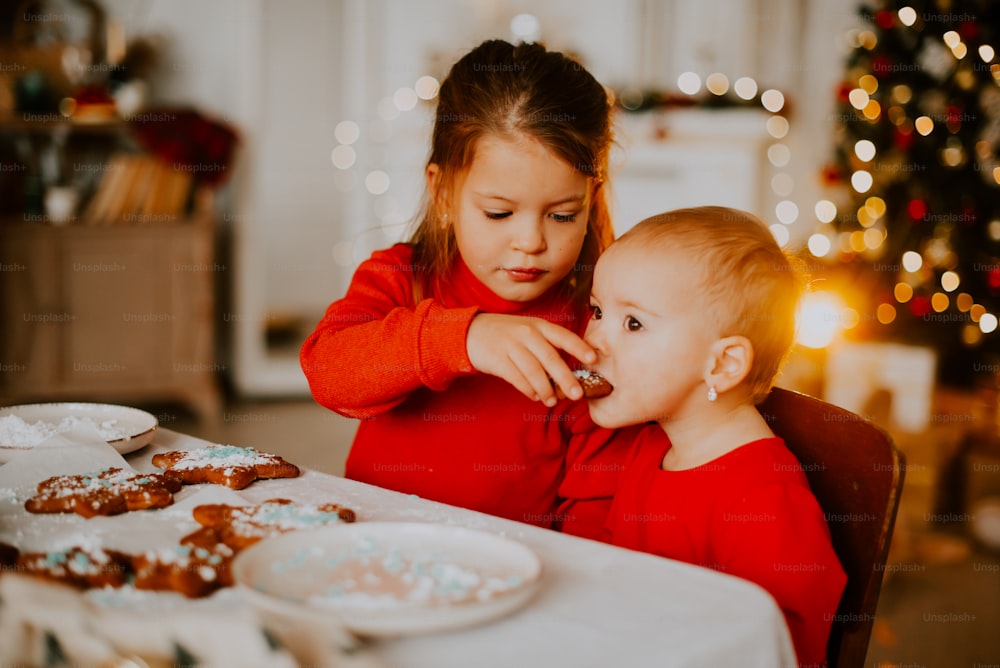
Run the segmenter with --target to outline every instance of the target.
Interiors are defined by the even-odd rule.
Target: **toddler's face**
[[[710,349],[717,337],[700,293],[700,273],[686,252],[665,248],[661,242],[652,248],[641,248],[638,243],[613,244],[599,260],[596,268],[591,301],[592,314],[584,338],[597,351],[598,360],[593,369],[609,380],[615,389],[609,396],[589,402],[591,416],[598,425],[613,428],[655,420],[661,423],[683,420],[699,402],[704,401],[706,387],[703,380],[710,363]]]
[[[521,302],[536,299],[570,273],[578,257],[586,234],[590,197],[590,181],[539,142],[524,135],[513,140],[487,136],[478,141],[473,161],[464,178],[459,178],[454,228],[459,252],[475,276],[500,297]]]

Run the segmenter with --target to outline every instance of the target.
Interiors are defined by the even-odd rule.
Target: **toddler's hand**
[[[596,362],[596,354],[591,347],[571,331],[542,319],[531,317],[480,313],[473,318],[467,336],[467,350],[470,361],[476,370],[503,378],[532,400],[542,400],[548,406],[553,406],[557,401],[551,378],[571,400],[582,397],[582,387],[560,355],[558,348],[587,364]]]

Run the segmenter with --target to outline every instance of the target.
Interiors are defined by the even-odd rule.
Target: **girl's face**
[[[639,247],[637,243],[613,244],[599,260],[595,270],[591,301],[592,314],[584,338],[597,352],[597,363],[591,366],[616,388],[608,397],[589,401],[590,414],[595,423],[609,429],[656,420],[662,425],[691,416],[705,400],[706,387],[704,379],[710,367],[711,347],[718,337],[700,294],[700,276],[694,262],[681,250],[665,250],[661,244],[652,249]]]
[[[452,212],[458,251],[474,275],[497,295],[510,301],[525,302],[539,297],[569,274],[578,258],[586,235],[590,202],[590,180],[533,138],[522,136],[511,139],[488,136],[478,140],[472,164],[457,180]],[[437,181],[437,165],[428,167],[428,177],[432,190]]]

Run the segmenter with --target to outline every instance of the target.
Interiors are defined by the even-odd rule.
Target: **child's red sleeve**
[[[409,247],[401,244],[375,254],[359,266],[344,297],[329,306],[324,317],[301,347],[300,362],[313,396],[318,403],[345,416],[364,419],[385,411],[402,402],[409,393],[421,387],[442,390],[460,375],[474,372],[465,347],[468,328],[477,311],[476,307],[447,309],[431,298],[413,306],[411,256]]]
[[[713,557],[719,570],[755,583],[769,592],[782,610],[792,638],[800,665],[817,666],[826,665],[826,647],[830,630],[846,581],[846,576],[833,550],[824,515],[808,488],[795,485],[771,484],[753,490],[716,518],[711,537],[715,548]]]

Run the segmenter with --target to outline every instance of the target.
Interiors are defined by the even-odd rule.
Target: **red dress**
[[[550,526],[554,521],[556,491],[563,474],[567,445],[572,438],[608,439],[610,432],[592,427],[585,402],[561,401],[552,409],[525,397],[505,380],[474,371],[466,353],[466,335],[472,319],[478,311],[540,317],[579,333],[585,323],[556,288],[528,303],[503,300],[481,283],[459,258],[445,292],[414,305],[412,247],[402,243],[376,253],[359,267],[344,298],[333,303],[301,349],[301,364],[317,402],[342,415],[362,419],[346,463],[346,477],[383,487],[540,526]]]
[[[644,426],[625,457],[621,448],[590,453],[590,463],[600,460],[605,470],[619,469],[617,490],[604,526],[568,527],[576,534],[596,533],[613,544],[707,567],[754,582],[769,592],[783,611],[801,665],[824,666],[828,636],[847,579],[832,547],[826,521],[797,460],[778,437],[750,442],[702,466],[680,471],[663,471],[660,464],[671,445],[663,430],[656,424]],[[590,494],[575,474],[572,460],[561,490],[584,496],[587,505],[602,497],[608,485],[606,479]],[[569,500],[562,505],[562,512],[572,512],[575,505]]]

